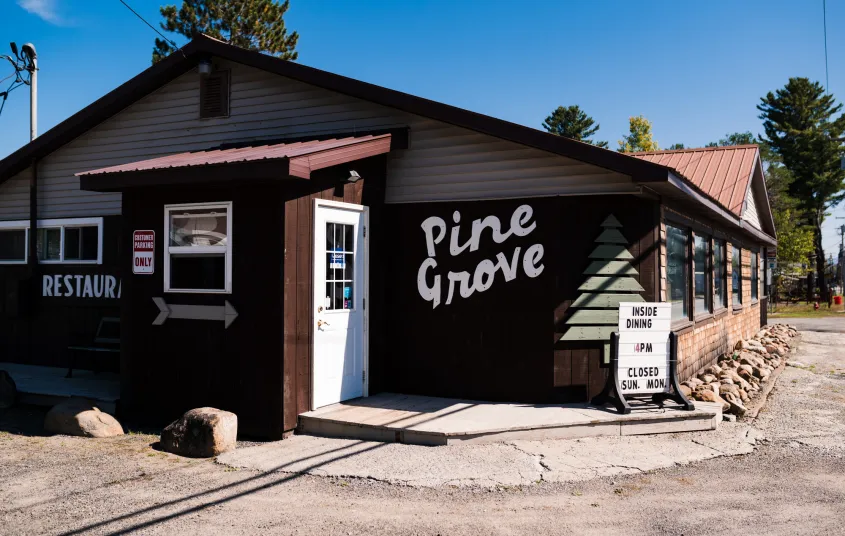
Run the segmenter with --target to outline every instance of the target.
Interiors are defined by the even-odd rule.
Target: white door
[[[319,407],[366,395],[365,358],[365,302],[367,289],[366,244],[365,234],[366,208],[358,205],[319,200],[315,202],[314,254],[313,383],[313,409]]]

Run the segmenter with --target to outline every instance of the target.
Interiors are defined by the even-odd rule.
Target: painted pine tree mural
[[[610,361],[610,334],[618,328],[618,305],[622,302],[640,302],[645,301],[639,293],[645,291],[637,280],[638,273],[631,263],[633,257],[626,247],[628,242],[619,229],[623,226],[611,213],[601,225],[603,231],[595,241],[598,245],[589,256],[590,264],[584,272],[586,279],[578,289],[581,293],[571,305],[575,311],[565,323],[569,328],[560,340],[567,341],[605,341],[603,357],[605,363]]]

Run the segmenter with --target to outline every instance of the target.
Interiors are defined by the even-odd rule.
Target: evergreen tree
[[[297,60],[298,54],[295,50],[299,35],[295,31],[288,34],[283,18],[289,7],[289,0],[280,4],[273,0],[183,0],[181,7],[170,5],[160,7],[160,12],[165,21],[159,25],[165,31],[178,33],[191,39],[196,33],[202,33],[214,38],[245,49],[255,50],[287,60]],[[156,38],[152,58],[153,65],[175,50],[167,41]]]
[[[618,141],[619,146],[618,151],[624,153],[633,152],[654,151],[659,150],[658,144],[653,138],[652,127],[652,123],[643,116],[629,117],[629,134],[624,136],[622,140]]]
[[[550,133],[564,137],[592,144],[604,148],[608,147],[608,141],[595,141],[588,139],[599,130],[600,126],[577,105],[565,107],[560,106],[549,115],[545,120],[542,126]]]
[[[595,241],[598,245],[588,257],[591,261],[584,273],[586,279],[578,290],[582,292],[570,307],[576,310],[565,323],[569,328],[560,340],[567,341],[605,341],[603,359],[606,364],[610,359],[609,344],[610,334],[618,329],[618,307],[620,302],[641,302],[646,301],[637,293],[645,291],[636,278],[638,273],[631,263],[633,257],[626,247],[628,242],[619,229],[623,226],[611,213],[601,225],[603,231]]]
[[[685,145],[682,143],[676,143],[669,146],[668,150],[681,150],[685,149]]]
[[[836,116],[843,107],[817,82],[811,82],[806,78],[790,78],[785,87],[763,97],[758,107],[766,135],[765,141],[774,153],[778,155],[793,178],[788,186],[788,192],[797,202],[799,208],[813,229],[817,279],[822,299],[826,300],[828,295],[821,227],[828,209],[845,198],[845,170],[841,169],[842,146],[839,140],[845,130],[845,115]]]

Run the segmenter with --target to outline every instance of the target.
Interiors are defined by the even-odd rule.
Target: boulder
[[[95,402],[84,398],[72,397],[51,408],[45,416],[44,425],[45,432],[49,433],[75,436],[101,438],[117,436],[125,434],[122,427],[118,421],[112,416],[103,412],[97,407]]]
[[[713,383],[718,378],[714,375],[710,374],[705,374],[698,377],[706,384]]]
[[[208,407],[189,410],[183,416],[166,427],[162,432],[160,440],[161,448],[166,451],[183,456],[201,458],[213,457],[225,452],[235,449],[237,436],[237,416],[233,413]]]
[[[719,395],[724,397],[727,394],[732,394],[739,397],[739,390],[740,390],[738,386],[734,385],[723,384],[721,385]]]
[[[738,393],[740,397],[743,402],[748,402],[750,398],[747,392],[743,389],[739,389]]]
[[[701,401],[718,403],[722,405],[722,411],[727,412],[730,408],[730,404],[719,396],[719,395],[710,390],[700,390],[695,393],[697,399]]]
[[[754,367],[753,369],[753,373],[755,377],[759,378],[762,380],[766,378],[770,375],[770,371],[767,369],[763,367]]]
[[[16,384],[10,375],[4,370],[0,370],[0,409],[4,409],[12,407],[16,398]]]
[[[705,373],[717,377],[721,374],[722,370],[720,366],[716,365],[712,365],[705,368]]]
[[[728,412],[735,415],[739,417],[743,416],[747,411],[744,405],[742,404],[741,399],[732,393],[726,393],[724,400],[728,403],[729,407]]]
[[[690,397],[692,393],[692,389],[687,385],[685,384],[681,384],[680,386],[680,390],[683,395],[688,398]]]

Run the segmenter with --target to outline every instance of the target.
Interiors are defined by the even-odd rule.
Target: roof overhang
[[[699,191],[684,178],[670,171],[667,182],[649,183],[647,187],[665,198],[673,200],[681,204],[693,213],[698,214],[711,218],[715,215],[717,219],[763,243],[774,246],[778,243],[775,238],[759,230],[746,222]]]
[[[116,191],[139,187],[181,185],[203,183],[216,183],[232,181],[272,181],[292,178],[309,179],[314,171],[344,164],[387,153],[391,150],[391,134],[381,134],[337,139],[315,140],[222,148],[183,153],[78,173],[81,189],[101,192]]]
[[[79,136],[170,81],[194,68],[201,58],[215,57],[231,61],[350,96],[432,119],[577,160],[630,176],[636,181],[646,182],[666,180],[667,167],[630,157],[624,154],[543,132],[539,130],[317,69],[256,52],[239,48],[199,34],[189,43],[163,60],[149,68],[0,161],[0,183]]]

